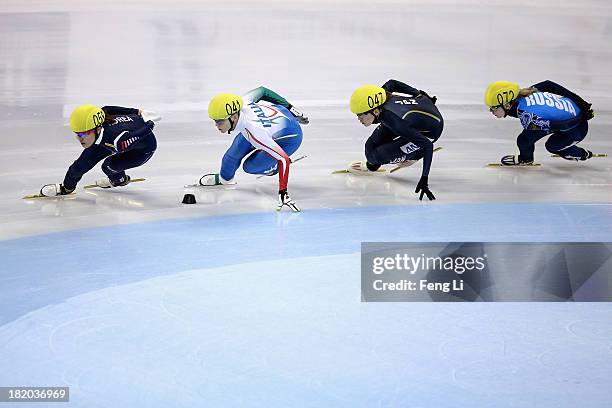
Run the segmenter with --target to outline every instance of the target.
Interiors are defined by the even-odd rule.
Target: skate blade
[[[498,163],[491,163],[487,164],[487,167],[502,167],[513,168],[532,167],[537,167],[542,165],[540,163],[536,163],[527,165],[505,165]]]
[[[303,155],[294,159],[290,159],[291,164],[293,164],[308,157],[307,155]],[[260,179],[264,177],[268,177],[276,175],[277,173],[273,175],[263,174],[257,176],[256,179]]]
[[[608,157],[608,154],[604,154],[606,153],[602,154],[592,154],[594,155],[590,158],[604,158]],[[552,154],[551,157],[555,157],[556,158],[561,157],[561,156],[554,154]]]
[[[410,167],[416,163],[418,161],[413,161],[413,163],[407,164],[401,165],[403,166],[398,166],[390,170],[390,173],[393,173],[404,168]]]
[[[71,193],[63,195],[55,196],[46,196],[39,194],[27,195],[22,198],[24,199],[28,199],[47,198],[60,198],[64,197],[75,196],[76,194],[75,192],[71,192]]]
[[[386,171],[387,170],[380,168],[382,169],[379,169],[374,172],[372,171],[359,173],[351,172],[350,171],[346,169],[338,170],[333,171],[331,174],[345,174],[364,175],[371,175],[374,173],[385,173]]]
[[[392,169],[391,169],[389,173],[393,173],[404,168],[410,167],[422,159],[418,159],[420,160],[413,160],[411,164],[407,165],[400,166],[400,165],[397,166]],[[438,151],[442,150],[442,147],[437,147],[433,149],[433,151],[434,153]]]
[[[291,163],[295,163],[308,157],[307,155],[303,155],[294,159],[291,159]]]
[[[194,184],[189,184],[182,186],[185,188],[192,188],[213,189],[227,189],[230,187],[236,187],[237,183],[235,182],[231,182],[233,183],[225,184],[208,185]]]
[[[141,182],[147,180],[144,178],[134,178],[136,179],[132,179],[125,185],[128,185],[134,182]],[[88,189],[95,188],[102,188],[104,187],[100,187],[95,184],[91,184],[93,185],[87,185],[82,188]],[[111,188],[113,187],[108,187]]]

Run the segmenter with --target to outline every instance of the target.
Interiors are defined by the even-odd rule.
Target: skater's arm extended
[[[263,86],[261,86],[250,91],[245,94],[245,99],[256,103],[262,100],[286,107],[287,108],[291,105],[287,100],[277,93]]]
[[[402,82],[393,79],[389,79],[382,87],[386,91],[390,93],[397,93],[408,94],[417,97],[423,95],[430,99],[432,103],[436,103],[437,99],[435,96],[431,97],[427,92],[412,87]]]
[[[585,111],[589,109],[591,105],[579,96],[566,88],[550,80],[546,80],[539,83],[533,85],[538,91],[543,92],[547,92],[552,93],[558,95],[567,97],[577,104],[581,111]]]
[[[75,160],[68,170],[62,183],[65,188],[70,191],[74,190],[85,173],[92,169],[95,165],[106,157],[112,154],[110,151],[97,145],[93,145],[83,151],[77,160]]]
[[[105,106],[101,109],[106,113],[104,114],[113,116],[118,115],[138,115],[140,111],[138,110],[140,109],[124,107],[116,106]]]
[[[383,125],[387,127],[396,135],[407,142],[412,142],[423,150],[424,154],[423,159],[423,169],[422,176],[429,176],[433,153],[433,143],[426,137],[421,134],[392,112],[384,111],[380,116],[380,120]]]
[[[115,137],[113,141],[114,149],[118,152],[125,152],[133,148],[137,142],[144,138],[145,138],[152,134],[152,130],[155,126],[153,121],[147,121],[141,128],[132,131],[128,130],[124,130]]]
[[[116,106],[105,106],[102,108],[106,115],[111,117],[115,116],[126,115],[138,115],[143,118],[146,122],[150,120],[154,122],[160,121],[163,118],[158,113],[141,109]]]
[[[390,93],[396,92],[411,95],[417,97],[421,92],[421,91],[406,84],[397,80],[389,79],[382,87],[386,91]]]
[[[289,110],[292,115],[297,119],[299,123],[303,124],[307,124],[309,120],[303,113],[298,110],[282,96],[268,88],[261,86],[250,91],[245,95],[245,99],[252,101],[256,103],[262,100],[276,104],[284,107]]]

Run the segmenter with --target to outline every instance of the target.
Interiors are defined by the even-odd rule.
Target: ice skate
[[[100,188],[109,189],[109,188],[125,186],[131,183],[136,182],[140,182],[145,181],[145,178],[136,178],[132,179],[128,174],[124,181],[114,184],[107,178],[103,178],[96,180],[95,184],[88,185],[84,186],[85,189]]]
[[[346,174],[363,175],[368,176],[376,174],[384,173],[386,170],[382,168],[377,169],[376,171],[372,171],[367,168],[366,161],[354,161],[356,162],[349,163],[346,169],[337,170],[332,172],[332,174]]]
[[[517,156],[513,155],[506,155],[501,158],[500,163],[490,163],[486,166],[493,167],[530,167],[539,166],[542,164],[534,163],[534,160],[528,161],[520,161]]]

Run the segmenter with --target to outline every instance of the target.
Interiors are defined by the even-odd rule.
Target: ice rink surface
[[[612,369],[612,305],[604,303],[492,303],[488,304],[360,303],[359,249],[361,241],[612,241],[612,158],[576,163],[550,157],[541,141],[535,149],[540,168],[505,169],[485,168],[485,164],[516,152],[515,137],[521,131],[517,119],[495,120],[481,103],[486,84],[497,79],[514,80],[525,86],[547,79],[561,83],[591,101],[597,114],[582,145],[598,153],[612,153],[612,48],[612,5],[605,1],[498,1],[262,2],[132,1],[93,3],[2,0],[0,10],[0,386],[70,386],[70,407],[227,407],[231,406],[392,407],[609,407]],[[289,191],[303,213],[275,213],[277,177],[257,179],[238,170],[236,187],[196,190],[197,205],[181,205],[185,184],[194,183],[203,173],[216,172],[231,138],[218,133],[205,113],[209,99],[219,92],[243,93],[261,84],[277,91],[311,117],[298,155],[309,156],[291,167]],[[363,128],[347,108],[352,89],[366,83],[382,84],[392,77],[437,95],[446,126],[431,168],[430,185],[438,200],[420,203],[413,191],[420,174],[420,164],[387,176],[363,177],[329,174],[363,157],[363,145],[373,128]],[[158,111],[164,118],[155,128],[159,149],[147,165],[127,173],[147,181],[108,191],[78,189],[75,197],[27,201],[20,197],[37,192],[43,184],[60,182],[80,150],[66,124],[73,107],[85,103],[132,106]],[[104,174],[97,168],[84,176],[81,187]]]

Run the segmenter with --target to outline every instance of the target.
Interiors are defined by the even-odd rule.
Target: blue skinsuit
[[[545,144],[546,149],[550,152],[569,160],[577,160],[586,158],[588,154],[587,150],[575,145],[585,138],[588,131],[588,125],[583,113],[591,106],[577,95],[563,87],[551,81],[544,81],[534,85],[538,92],[526,97],[519,97],[511,106],[508,115],[519,118],[524,129],[518,137],[517,142],[520,152],[519,161],[524,162],[533,161],[533,155],[535,148],[535,143],[546,136],[550,136]]]

